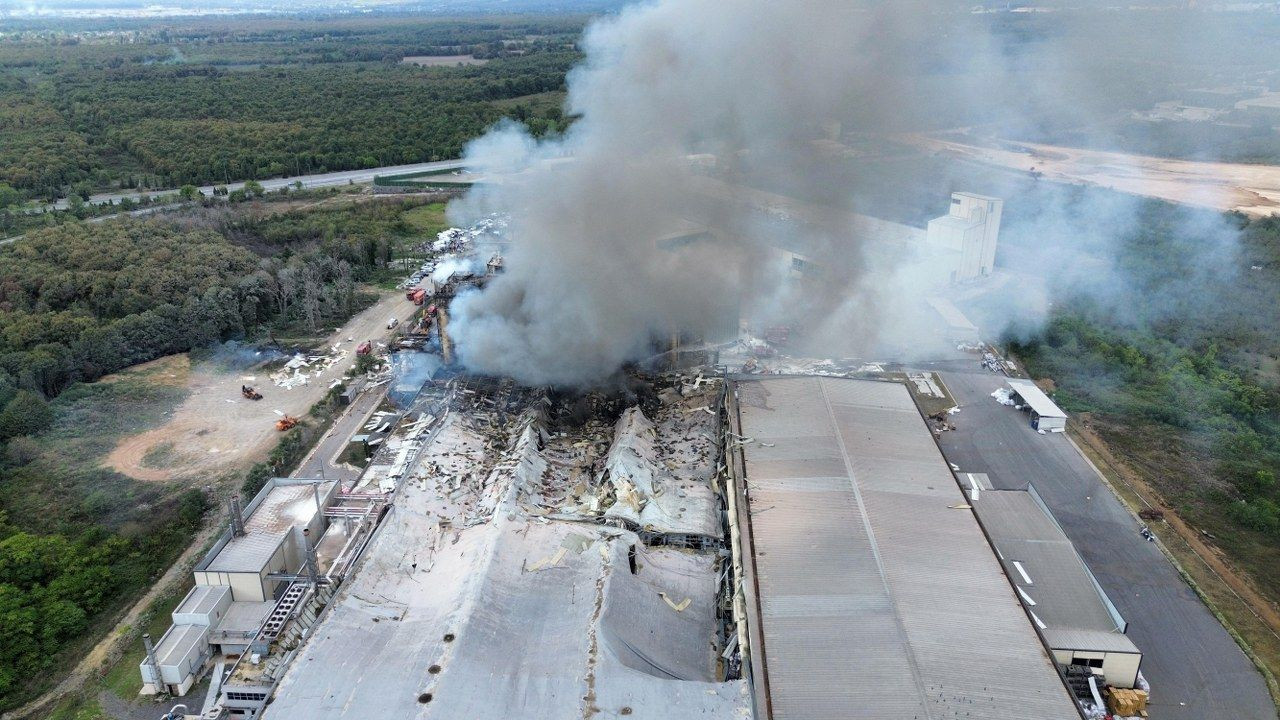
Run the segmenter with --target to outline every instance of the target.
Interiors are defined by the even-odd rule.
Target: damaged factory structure
[[[1115,655],[1084,667],[1095,678],[1081,698],[1067,677],[1086,651],[1062,652],[1058,623],[1076,622],[1070,612],[1040,612],[1054,597],[1012,582],[952,468],[945,462],[906,385],[864,372],[863,377],[738,375],[703,365],[686,371],[627,372],[613,392],[571,392],[521,386],[508,379],[455,375],[430,380],[407,408],[392,416],[388,438],[358,480],[276,479],[259,493],[195,570],[197,586],[174,613],[174,625],[139,668],[155,690],[183,693],[210,667],[213,675],[202,717],[352,719],[374,717],[458,718],[569,717],[725,718],[1079,718],[1099,692],[1134,687],[1139,655]],[[1018,597],[1037,594],[1033,616]]]
[[[586,395],[572,402],[504,383],[457,381],[439,428],[395,493],[394,506],[370,544],[356,576],[338,592],[324,622],[294,661],[266,712],[268,718],[438,717],[442,718],[577,717],[587,716],[746,717],[752,713],[749,689],[740,669],[739,604],[735,605],[720,453],[722,381],[668,375],[635,406]]]

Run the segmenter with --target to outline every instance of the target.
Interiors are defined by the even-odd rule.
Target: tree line
[[[50,459],[49,443],[82,434],[91,445],[105,425],[154,407],[155,386],[121,377],[110,383],[92,383],[104,374],[176,352],[205,347],[225,339],[263,340],[280,331],[322,332],[363,307],[358,284],[389,272],[385,266],[418,237],[401,215],[422,202],[411,197],[276,213],[272,197],[253,204],[200,207],[165,217],[70,224],[32,231],[23,241],[0,248],[0,712],[30,697],[100,619],[150,582],[199,527],[209,502],[202,491],[136,483],[96,464],[111,441],[89,453],[90,460],[79,465]],[[302,450],[301,439],[294,436],[249,476],[249,490]],[[84,415],[88,406],[100,415]]]
[[[315,38],[326,49],[317,57],[296,57],[288,64],[262,64],[263,47],[295,47],[288,43],[226,40],[248,53],[227,64],[214,63],[208,45],[138,48],[122,46],[112,56],[95,44],[83,63],[77,61],[79,47],[0,43],[0,180],[29,198],[53,199],[73,190],[80,194],[116,188],[168,188],[445,159],[459,156],[465,144],[501,118],[514,116],[515,100],[562,92],[566,72],[579,57],[571,43],[546,41],[512,52],[502,39],[489,46],[409,45],[408,33],[391,35],[387,47],[373,50],[357,43],[361,33]],[[419,67],[398,62],[406,55],[466,50],[496,57],[483,66]],[[486,26],[443,27],[437,37],[442,42],[504,37],[524,26]],[[557,106],[525,119],[538,132],[556,132],[568,125]]]
[[[1033,335],[1011,337],[1011,347],[1037,377],[1052,377],[1066,410],[1096,413],[1125,427],[1120,440],[1133,445],[1171,449],[1207,467],[1208,475],[1170,483],[1162,489],[1178,488],[1169,500],[1192,510],[1203,521],[1254,533],[1257,541],[1272,548],[1280,547],[1280,412],[1280,325],[1274,308],[1280,304],[1280,219],[1237,219],[1240,235],[1234,252],[1211,258],[1220,277],[1206,281],[1203,252],[1191,248],[1202,239],[1182,230],[1195,212],[1152,204],[1133,235],[1120,249],[1119,262],[1133,281],[1112,304],[1080,296],[1058,301],[1047,324]],[[1168,473],[1185,473],[1188,469],[1169,467]]]

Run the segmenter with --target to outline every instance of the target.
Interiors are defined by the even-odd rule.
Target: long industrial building
[[[749,499],[742,509],[747,592],[754,596],[752,673],[758,717],[779,720],[850,718],[901,720],[909,718],[1072,719],[1081,712],[1020,603],[905,386],[889,382],[815,377],[740,379],[735,384],[729,421],[737,424],[738,449],[730,459],[739,493]]]
[[[966,474],[969,485],[968,495],[1023,603],[1060,664],[1083,666],[1115,688],[1137,687],[1142,654],[1125,634],[1127,623],[1107,596],[1050,512],[1032,488],[1024,490],[993,490],[985,475]]]
[[[1077,720],[1082,714],[1059,665],[1122,687],[1136,680],[1139,657],[1068,542],[1033,558],[1009,530],[992,533],[997,548],[1036,581],[1014,586],[973,509],[1001,510],[995,492],[964,494],[904,383],[814,376],[708,376],[700,373],[653,376],[651,397],[637,405],[601,403],[581,416],[578,402],[500,381],[460,378],[436,384],[415,403],[365,476],[350,487],[307,480],[273,479],[196,569],[196,586],[173,614],[174,627],[139,667],[154,691],[182,692],[213,666],[207,717],[350,719],[380,716],[432,718],[594,717],[925,720]],[[1004,525],[1052,534],[1057,525],[1020,507]],[[1082,608],[1055,604],[1084,598],[1094,603]],[[395,474],[389,494],[371,492]]]

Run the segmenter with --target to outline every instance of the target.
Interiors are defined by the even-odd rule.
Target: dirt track
[[[1225,211],[1237,211],[1254,216],[1265,216],[1280,212],[1280,166],[1181,160],[1039,144],[1001,141],[1002,147],[982,146],[922,135],[909,135],[898,139],[928,150],[946,153],[986,164],[1028,172],[1034,171],[1051,180],[1074,183],[1088,183],[1129,193]]]
[[[104,461],[104,465],[144,482],[161,482],[180,477],[208,477],[247,466],[265,457],[279,436],[273,425],[280,416],[276,411],[299,417],[324,396],[333,380],[340,378],[353,363],[355,346],[365,340],[381,340],[387,336],[386,322],[393,314],[403,320],[412,314],[414,307],[401,293],[388,294],[377,303],[354,318],[327,339],[327,344],[340,346],[344,357],[306,385],[288,389],[274,385],[264,372],[225,371],[204,363],[191,368],[187,382],[188,395],[164,425],[121,440]],[[259,401],[244,400],[239,390],[242,384],[254,385],[265,397]],[[163,455],[163,462],[147,462],[148,454]]]
[[[267,453],[275,437],[273,408],[300,416],[326,392],[330,381],[344,373],[353,360],[345,358],[307,385],[288,390],[274,386],[264,375],[261,379],[265,399],[251,402],[239,396],[243,372],[222,372],[210,367],[190,368],[185,356],[154,361],[168,381],[186,384],[190,393],[167,424],[122,440],[104,462],[121,472],[148,482],[224,471],[255,462]],[[50,692],[3,717],[35,717],[52,703],[81,688],[87,680],[120,655],[125,641],[133,638],[128,632],[157,598],[181,581],[210,539],[223,529],[220,523],[207,525],[188,547],[143,596],[122,615],[111,632],[107,633]],[[416,308],[399,293],[389,293],[376,304],[353,318],[327,340],[331,345],[340,343],[350,354],[363,339],[382,340],[389,334],[385,323],[393,314],[403,322]],[[176,449],[186,446],[186,452],[165,453],[168,469],[151,467],[143,463],[150,450],[171,442]],[[201,454],[199,448],[219,450]],[[116,378],[109,376],[101,382],[111,382]],[[303,465],[315,454],[314,448]]]

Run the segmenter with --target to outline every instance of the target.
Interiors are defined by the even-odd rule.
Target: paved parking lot
[[[1004,377],[976,368],[976,363],[966,362],[931,368],[939,371],[963,411],[952,417],[957,431],[943,433],[939,440],[946,457],[964,472],[987,472],[996,488],[1020,488],[1029,483],[1039,492],[1129,624],[1129,636],[1145,654],[1141,670],[1152,686],[1152,720],[1260,719],[1273,720],[1278,716],[1261,675],[1159,550],[1139,535],[1140,526],[1063,434],[1038,435],[1022,412],[997,403],[988,395],[1003,384]]]

